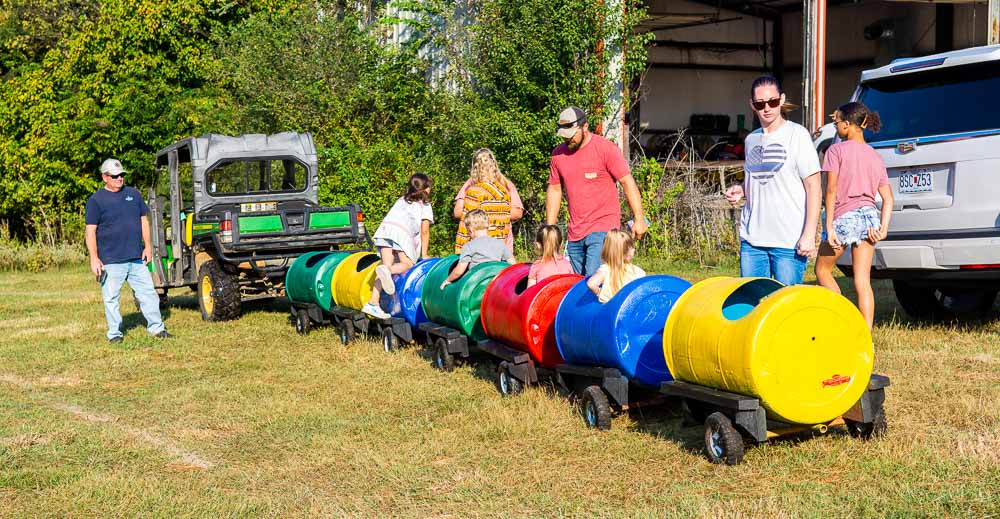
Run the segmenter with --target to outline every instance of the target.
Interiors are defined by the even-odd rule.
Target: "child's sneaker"
[[[391,317],[389,314],[384,311],[378,306],[371,303],[366,303],[361,310],[363,313],[373,317],[383,319],[387,319]]]
[[[395,287],[391,272],[387,266],[383,265],[376,266],[375,272],[377,277],[381,282],[383,292],[389,295],[395,294]]]

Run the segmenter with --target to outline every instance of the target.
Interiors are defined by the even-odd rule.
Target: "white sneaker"
[[[389,314],[384,311],[378,306],[371,303],[366,303],[361,310],[364,314],[377,318],[382,319],[387,319],[391,317]]]
[[[395,294],[395,287],[391,272],[387,266],[383,265],[379,265],[375,270],[376,276],[381,281],[383,293],[384,292],[389,295]]]

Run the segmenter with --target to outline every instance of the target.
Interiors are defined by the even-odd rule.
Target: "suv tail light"
[[[961,265],[960,268],[962,270],[977,270],[996,269],[1000,269],[1000,264],[970,264],[966,265]]]

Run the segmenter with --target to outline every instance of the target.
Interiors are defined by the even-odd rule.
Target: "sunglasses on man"
[[[774,98],[764,101],[752,101],[752,105],[755,110],[763,110],[765,107],[765,105],[772,108],[776,108],[781,104],[781,100],[779,96],[779,98]]]
[[[560,129],[566,129],[571,128],[579,123],[585,119],[581,117],[576,120],[569,122],[561,123],[563,122],[557,123],[557,127]]]
[[[108,177],[115,180],[120,179],[122,179],[125,175],[125,173],[122,173],[118,174],[104,174]]]

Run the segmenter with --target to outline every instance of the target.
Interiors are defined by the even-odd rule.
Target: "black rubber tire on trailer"
[[[220,264],[213,259],[203,264],[199,270],[199,279],[197,285],[197,292],[202,319],[206,321],[224,321],[237,318],[241,311],[241,302],[239,285],[236,276],[225,272]]]
[[[947,321],[959,319],[980,319],[986,317],[992,309],[999,290],[988,288],[942,288],[916,285],[904,280],[892,280],[896,298],[900,305],[908,315],[917,320],[938,320]]]
[[[611,421],[612,415],[610,405],[606,393],[598,386],[593,385],[586,387],[581,396],[580,405],[580,410],[585,423],[588,427],[600,430],[609,430],[611,427]]]
[[[386,353],[392,353],[399,350],[400,342],[393,331],[392,326],[385,326],[381,328],[380,332],[382,339],[383,348]]]
[[[309,334],[311,327],[311,322],[307,309],[298,309],[295,314],[295,326],[297,334],[305,336]]]
[[[742,462],[744,454],[744,447],[743,438],[733,426],[729,418],[720,412],[715,412],[706,418],[704,435],[705,439],[705,453],[710,462],[717,464],[736,465]]]
[[[439,369],[446,372],[450,372],[454,370],[456,362],[453,354],[450,353],[447,348],[447,341],[444,337],[436,339],[435,343],[434,354],[434,364]]]
[[[887,431],[888,427],[887,420],[883,409],[879,409],[871,423],[857,422],[849,420],[845,420],[848,431],[852,437],[863,440],[869,440],[883,437]]]
[[[523,382],[510,374],[509,363],[503,360],[497,367],[495,375],[495,386],[500,394],[506,396],[514,396],[524,391],[524,386]]]
[[[347,319],[345,319],[340,321],[338,328],[338,334],[342,345],[346,346],[355,339],[355,332],[353,322]]]

